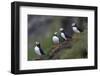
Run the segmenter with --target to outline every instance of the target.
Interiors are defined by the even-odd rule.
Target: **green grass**
[[[52,46],[52,41],[50,37],[46,38],[44,38],[44,39],[40,41],[41,45],[41,46],[46,54],[48,54],[48,52]],[[27,50],[29,50],[28,53],[28,60],[32,60],[36,58],[37,58],[37,56],[34,51],[34,47],[32,47]]]

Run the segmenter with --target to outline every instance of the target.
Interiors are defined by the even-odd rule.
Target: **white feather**
[[[65,39],[66,41],[67,39],[64,33],[61,33],[61,37]]]
[[[76,33],[80,33],[80,32],[76,27],[72,27],[73,31]]]
[[[53,43],[55,44],[59,44],[59,38],[57,36],[53,36],[52,39]]]
[[[36,54],[40,56],[42,55],[40,52],[39,47],[35,46],[35,48],[34,49]]]

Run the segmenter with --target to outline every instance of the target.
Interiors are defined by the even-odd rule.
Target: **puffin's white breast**
[[[57,36],[53,36],[52,40],[54,44],[59,44],[59,38]]]
[[[35,46],[35,48],[34,49],[36,54],[41,56],[41,55],[39,47]]]
[[[66,41],[67,39],[64,33],[61,33],[61,37],[65,39]]]
[[[77,33],[81,33],[80,32],[76,27],[72,27],[73,31]]]

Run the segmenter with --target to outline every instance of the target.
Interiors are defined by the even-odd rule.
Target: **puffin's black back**
[[[45,54],[43,50],[40,45],[40,43],[38,46],[40,51],[42,55],[46,55]]]
[[[71,37],[73,36],[69,35],[68,34],[65,30],[61,31],[65,34],[66,38],[73,38]]]

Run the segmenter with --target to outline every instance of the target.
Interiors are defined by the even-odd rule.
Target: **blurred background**
[[[87,47],[88,49],[87,42],[88,42],[87,39],[87,34],[88,34],[87,30],[88,30],[87,26],[88,22],[88,18],[86,17],[77,17],[65,16],[67,17],[63,16],[54,16],[38,15],[28,15],[28,60],[33,60],[37,58],[38,57],[34,51],[35,42],[38,41],[40,42],[41,46],[48,57],[48,53],[50,53],[50,49],[51,49],[53,44],[52,41],[52,37],[54,33],[54,32],[58,32],[59,30],[59,28],[63,27],[65,31],[67,34],[68,35],[73,38],[72,42],[71,40],[72,46],[71,48],[67,48],[60,51],[59,55],[56,55],[59,56],[59,59],[72,59],[87,58],[88,56],[88,52]],[[74,21],[75,22],[82,32],[79,34],[74,33],[72,29],[71,25]],[[58,57],[55,57],[55,58],[56,59]]]

